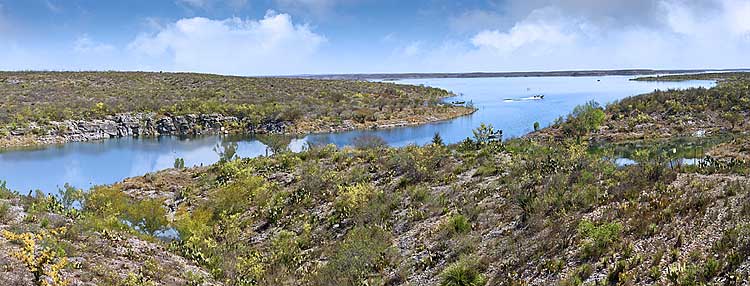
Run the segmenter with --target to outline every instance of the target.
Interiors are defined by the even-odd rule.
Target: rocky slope
[[[73,223],[81,217],[75,212],[48,211],[35,209],[39,206],[29,202],[27,198],[11,194],[1,189],[4,199],[0,199],[0,265],[0,285],[42,285],[45,281],[51,285],[218,285],[206,271],[189,260],[169,252],[163,242],[154,239],[125,232],[93,231],[82,229]],[[64,256],[65,262],[55,278],[68,284],[54,283],[52,264],[59,262]],[[40,267],[45,274],[37,281],[31,267]],[[16,233],[37,235],[27,240],[9,236]],[[50,262],[42,263],[45,251],[52,253]],[[56,231],[60,233],[41,237],[42,234]],[[32,258],[31,262],[21,259],[22,257]]]

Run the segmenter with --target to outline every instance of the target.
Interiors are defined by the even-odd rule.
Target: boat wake
[[[534,96],[519,98],[517,99],[507,98],[502,101],[506,102],[516,102],[531,101],[540,100],[544,99],[544,95],[534,95]]]

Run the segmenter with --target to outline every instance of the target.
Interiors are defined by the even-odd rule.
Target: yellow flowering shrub
[[[67,265],[67,257],[58,257],[58,253],[43,245],[42,242],[48,239],[58,237],[66,232],[66,227],[50,230],[43,230],[38,233],[31,233],[29,232],[17,234],[6,230],[2,230],[2,236],[7,240],[20,243],[21,249],[12,253],[12,256],[20,260],[33,275],[35,284],[42,286],[61,286],[68,285],[68,281],[63,279],[60,274],[61,270]]]
[[[347,216],[352,214],[361,207],[368,202],[372,194],[376,192],[376,191],[371,185],[363,183],[359,183],[352,186],[339,186],[339,195],[335,204],[337,210],[341,215]]]

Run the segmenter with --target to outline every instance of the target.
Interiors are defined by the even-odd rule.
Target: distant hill
[[[481,72],[459,73],[376,73],[354,74],[335,74],[307,75],[289,76],[293,78],[326,79],[359,80],[393,80],[408,79],[431,78],[478,78],[501,77],[549,77],[572,76],[576,77],[587,76],[623,76],[646,75],[669,74],[699,73],[710,72],[720,72],[747,71],[747,69],[692,69],[670,70],[638,69],[623,69],[621,70],[580,70],[558,71],[542,71],[520,72]]]

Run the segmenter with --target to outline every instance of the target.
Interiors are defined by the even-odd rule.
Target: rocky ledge
[[[477,109],[466,107],[453,107],[442,112],[360,122],[349,119],[338,122],[327,122],[319,119],[294,121],[268,120],[257,124],[248,118],[241,118],[219,114],[166,115],[153,113],[125,113],[108,116],[103,119],[53,121],[46,124],[31,123],[28,127],[12,129],[4,135],[0,127],[0,148],[8,148],[90,141],[114,138],[132,137],[179,136],[189,136],[215,134],[297,134],[340,132],[361,129],[384,129],[411,126],[447,120],[474,113]]]
[[[263,134],[272,133],[283,134],[291,123],[282,121],[253,124],[249,120],[218,114],[193,114],[176,116],[170,115],[157,115],[153,113],[126,113],[107,117],[103,119],[54,121],[42,126],[32,123],[28,127],[11,130],[4,143],[0,145],[17,146],[89,141],[114,138],[129,137],[173,135],[171,136],[186,136],[206,134],[239,133],[237,132]]]

